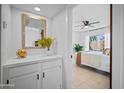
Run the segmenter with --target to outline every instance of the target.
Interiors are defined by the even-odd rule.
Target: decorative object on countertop
[[[81,64],[81,51],[85,50],[84,49],[84,47],[79,44],[75,44],[74,49],[77,54],[76,60],[76,64],[80,66]]]
[[[40,40],[35,41],[35,46],[38,47],[47,48],[48,51],[47,52],[48,55],[51,55],[52,53],[53,52],[49,51],[52,44],[54,40],[53,38],[49,36],[50,37],[45,37],[42,39],[38,39]]]
[[[26,50],[21,48],[22,49],[18,49],[16,53],[16,54],[18,57],[19,58],[26,58],[27,54]]]
[[[43,47],[44,48],[42,44],[42,39],[37,39],[39,40],[35,41],[35,47]]]
[[[45,44],[49,52],[51,46],[53,42],[53,38],[51,37],[45,37]]]
[[[109,56],[110,56],[110,48],[106,48],[105,50],[104,48],[103,54]]]
[[[35,41],[35,47],[38,47],[38,41],[39,40]]]
[[[40,40],[42,41],[39,42],[42,47],[45,48],[46,48],[45,41],[46,43],[45,39],[46,38]]]
[[[53,42],[53,38],[51,37],[46,37],[42,39],[40,43],[43,48],[46,48],[46,46],[49,52],[51,46]]]

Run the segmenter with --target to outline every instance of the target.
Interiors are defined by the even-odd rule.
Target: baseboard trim
[[[95,72],[106,76],[110,77],[110,73],[105,71],[100,70],[92,67],[81,64],[79,67],[81,67]]]

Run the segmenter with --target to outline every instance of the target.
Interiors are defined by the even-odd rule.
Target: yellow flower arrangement
[[[51,37],[46,37],[42,39],[39,44],[44,48],[48,47],[46,48],[49,50],[50,50],[50,46],[51,46],[53,42],[53,38]]]

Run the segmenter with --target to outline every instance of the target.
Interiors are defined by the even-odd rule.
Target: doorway
[[[92,88],[101,89],[106,89],[111,88],[112,82],[111,83],[112,79],[112,5],[76,5],[76,6],[72,8],[72,48],[73,52],[72,71],[72,88],[76,88],[87,89],[87,88],[94,89]],[[98,25],[102,23],[103,23],[101,19],[103,18],[101,17],[102,18],[97,17],[100,16],[100,12],[103,11],[105,12],[103,14],[107,16],[109,18],[104,19],[104,21],[106,20],[108,21],[108,24],[103,26]],[[93,8],[96,9],[96,13],[95,11],[91,13],[87,12],[90,10],[93,10]],[[99,12],[100,11],[98,15],[97,14],[99,8]],[[101,8],[103,10],[100,10],[100,6]],[[78,49],[76,51],[76,48],[80,48]],[[81,50],[80,47],[83,47]],[[105,23],[107,23],[107,22],[103,22]],[[98,32],[97,34],[95,33]],[[77,54],[79,53],[80,55]],[[85,8],[85,12],[84,10]],[[78,60],[77,58],[78,56]]]

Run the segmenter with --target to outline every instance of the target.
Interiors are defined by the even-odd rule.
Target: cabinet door
[[[43,72],[43,88],[46,89],[57,89],[61,88],[62,80],[61,75],[62,77],[61,72],[61,67],[59,66],[56,67],[47,69],[46,68]]]
[[[39,77],[39,73],[30,73],[32,74],[28,74],[16,77],[12,79],[9,79],[9,84],[13,86],[9,88],[20,89],[32,89],[36,88],[34,89],[39,88],[40,78]]]

